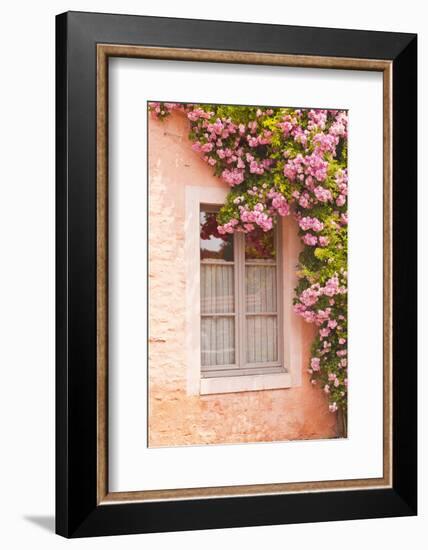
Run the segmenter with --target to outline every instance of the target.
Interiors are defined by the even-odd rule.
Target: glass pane
[[[231,365],[235,363],[235,322],[234,317],[205,317],[201,319],[201,361],[202,367],[207,366]]]
[[[278,360],[277,349],[277,316],[247,316],[246,320],[247,344],[246,356],[247,358],[247,363],[259,363],[274,362]]]
[[[277,293],[276,270],[276,266],[266,265],[247,265],[245,269],[246,277],[246,313],[259,313],[261,312],[272,313],[277,311]]]
[[[207,259],[227,261],[233,261],[234,257],[233,248],[233,235],[220,235],[217,230],[218,225],[215,212],[210,212],[200,211],[200,243],[201,259]]]
[[[266,232],[259,228],[257,228],[253,231],[245,235],[245,260],[275,260],[275,248],[274,229]]]
[[[234,266],[222,264],[220,265],[201,263],[201,314],[214,313],[234,313]]]

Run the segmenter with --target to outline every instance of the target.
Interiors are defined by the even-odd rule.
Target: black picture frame
[[[56,367],[56,533],[66,537],[78,537],[326,521],[415,515],[417,511],[417,330],[416,260],[417,188],[417,35],[410,34],[134,16],[73,12],[56,16]],[[97,504],[97,392],[96,239],[97,235],[96,214],[97,133],[96,104],[96,48],[99,43],[211,50],[237,51],[392,61],[393,97],[392,120],[392,206],[393,220],[392,243],[393,286],[392,295],[392,323],[393,479],[391,488],[310,492],[256,496]]]

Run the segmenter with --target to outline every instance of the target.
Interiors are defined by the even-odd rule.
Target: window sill
[[[288,388],[291,387],[291,377],[290,373],[276,373],[272,374],[263,374],[240,376],[232,376],[212,378],[205,378],[200,380],[200,394],[203,395],[238,392]]]

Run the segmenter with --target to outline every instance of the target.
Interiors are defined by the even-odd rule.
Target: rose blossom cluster
[[[346,284],[346,270],[339,274],[336,273],[326,281],[324,285],[316,283],[308,287],[301,292],[294,307],[295,312],[302,316],[305,321],[313,323],[318,327],[318,335],[313,347],[313,354],[308,371],[312,376],[312,384],[320,382],[325,392],[334,399],[330,401],[330,405],[343,401],[347,391],[347,356],[346,317],[342,314],[346,300],[347,289]]]
[[[324,224],[319,220],[315,217],[312,217],[307,216],[300,218],[299,223],[300,228],[305,231],[310,230],[312,230],[316,232],[320,232],[324,227]]]
[[[298,213],[297,218],[299,226],[303,233],[302,238],[303,243],[308,246],[315,247],[315,246],[322,247],[326,247],[329,243],[329,238],[324,235],[319,235],[320,232],[324,230],[325,226],[323,222],[316,217],[305,216],[301,217]]]
[[[339,194],[335,201],[337,206],[342,207],[346,204],[347,200],[348,188],[348,177],[346,169],[342,169],[337,172],[335,176],[335,181]],[[347,224],[347,216],[345,222]],[[346,216],[346,213],[343,214]]]
[[[162,119],[173,110],[182,111],[189,121],[192,148],[230,188],[228,200],[217,216],[217,230],[220,235],[242,232],[253,234],[270,231],[278,218],[292,214],[296,218],[304,248],[299,260],[299,283],[296,289],[295,313],[317,327],[317,336],[313,344],[309,370],[313,384],[321,387],[328,397],[330,412],[346,408],[347,382],[347,305],[346,258],[348,177],[346,161],[348,115],[346,111],[315,109],[298,109],[235,107],[152,103],[150,107],[156,117]]]
[[[229,117],[215,117],[215,114],[198,107],[195,107],[187,112],[187,117],[191,123],[191,130],[194,150],[201,155],[202,159],[212,166],[221,165],[222,169],[216,173],[231,187],[239,186],[250,176],[255,175],[260,176],[270,171],[274,161],[265,154],[265,150],[271,143],[273,132],[263,127],[263,119],[272,115],[274,111],[270,109],[264,110],[259,109],[254,113],[255,118],[245,123],[236,123]]]
[[[187,110],[193,108],[191,104],[174,103],[162,102],[149,102],[149,109],[153,116],[161,119],[166,117],[172,113],[173,111],[177,111],[186,112]]]
[[[290,205],[282,194],[272,188],[268,194],[268,198],[271,199],[271,210],[275,212],[282,217],[290,215]]]
[[[267,185],[263,184],[261,191],[255,186],[247,192],[249,195],[259,201],[252,207],[245,203],[245,196],[240,196],[236,197],[233,202],[238,206],[238,221],[234,218],[223,225],[218,225],[218,231],[222,234],[230,232],[231,227],[235,230],[249,233],[257,227],[261,228],[265,232],[271,230],[273,226],[275,216],[279,216],[284,217],[289,215],[291,211],[290,204],[281,193],[273,188],[267,191]],[[235,220],[232,226],[229,224],[233,220]]]
[[[219,234],[232,233],[235,231],[241,231],[247,233],[253,232],[257,226],[265,232],[271,230],[273,226],[273,219],[269,210],[265,210],[263,203],[257,203],[253,209],[249,209],[247,205],[239,205],[239,219],[233,218],[226,223],[217,227]]]
[[[336,273],[334,276],[327,280],[323,287],[318,283],[313,284],[304,290],[302,292],[298,297],[299,302],[296,303],[295,308],[296,312],[300,313],[310,307],[316,304],[321,296],[325,296],[332,298],[336,295],[343,295],[347,293],[347,288],[344,280],[343,284],[340,284],[338,275]],[[318,325],[329,319],[329,315],[325,316],[323,311],[319,310],[318,313],[320,316]],[[330,314],[331,308],[327,308],[328,314]],[[314,320],[318,319],[315,315]],[[342,277],[345,277],[344,273]]]
[[[316,109],[311,109],[308,113],[308,122],[307,127],[309,131],[318,130],[324,130],[326,126],[329,113],[329,110]],[[330,111],[330,115],[336,112]]]
[[[328,162],[323,159],[322,154],[316,153],[312,153],[305,156],[299,154],[295,157],[288,160],[285,165],[283,171],[285,177],[292,182],[296,181],[296,179],[302,182],[306,181],[307,182],[309,189],[313,183],[313,179],[319,182],[323,182],[327,177]]]

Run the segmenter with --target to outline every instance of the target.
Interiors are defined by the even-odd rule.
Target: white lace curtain
[[[235,361],[236,329],[235,325],[239,314],[245,317],[245,340],[243,352],[247,364],[267,363],[277,361],[277,289],[276,274],[276,267],[269,262],[259,260],[256,265],[245,265],[245,311],[235,312],[235,302],[234,265],[207,263],[201,263],[201,337],[202,367],[233,365]]]

